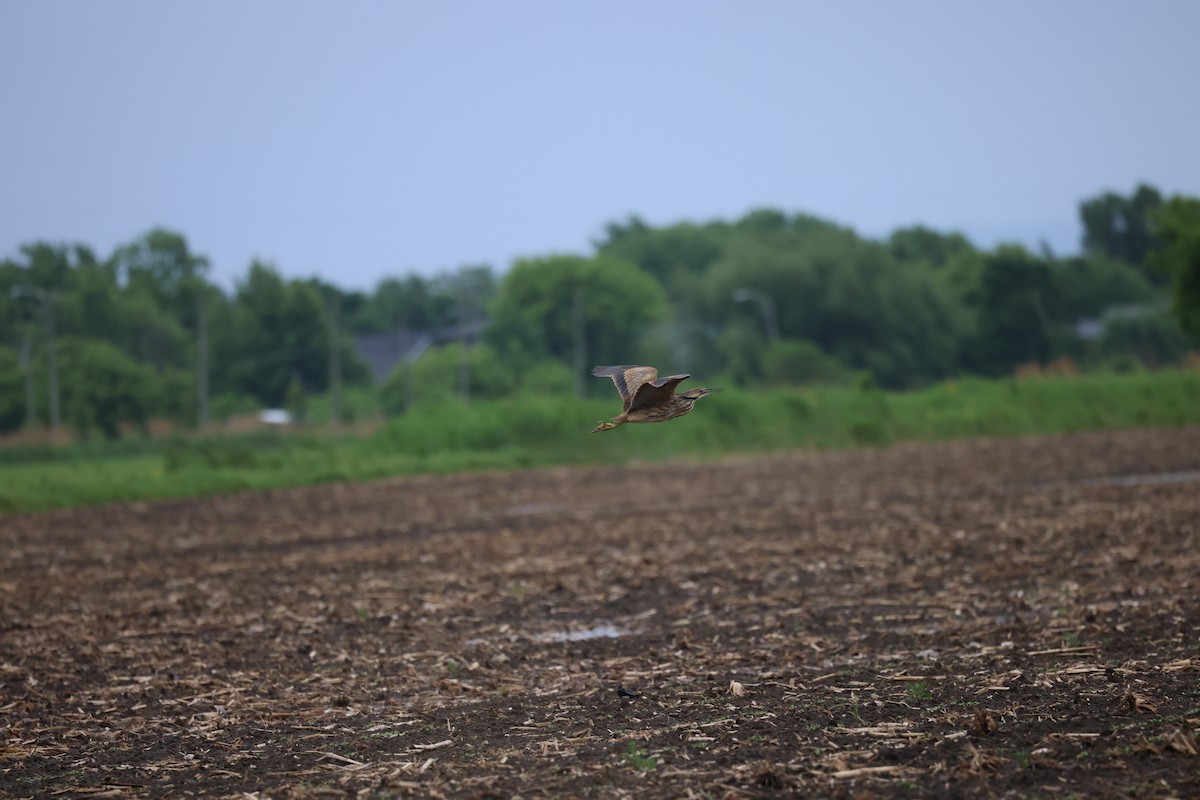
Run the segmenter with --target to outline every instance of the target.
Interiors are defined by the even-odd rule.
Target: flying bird
[[[658,423],[690,413],[697,399],[721,390],[712,388],[698,388],[676,393],[676,386],[691,375],[682,374],[659,378],[656,368],[647,366],[624,365],[620,366],[595,366],[590,373],[597,377],[608,377],[612,379],[623,401],[623,412],[608,422],[600,422],[593,432],[610,430],[626,423]]]

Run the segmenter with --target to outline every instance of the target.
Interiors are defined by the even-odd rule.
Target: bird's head
[[[702,388],[695,388],[679,393],[678,396],[685,398],[693,403],[700,398],[710,394],[722,391],[720,388],[710,388],[704,387]]]

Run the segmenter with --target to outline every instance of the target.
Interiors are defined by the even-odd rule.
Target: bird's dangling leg
[[[592,432],[599,432],[613,429],[619,426],[611,422],[607,422],[601,421],[597,426]]]

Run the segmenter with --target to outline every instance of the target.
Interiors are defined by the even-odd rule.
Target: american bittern
[[[687,374],[675,375],[659,379],[656,368],[646,366],[624,365],[620,366],[595,366],[590,374],[597,377],[611,377],[623,401],[623,412],[608,422],[600,422],[593,432],[610,430],[626,423],[656,423],[682,416],[690,412],[698,399],[721,389],[705,388],[692,389],[676,394],[675,390],[679,383],[691,376]]]

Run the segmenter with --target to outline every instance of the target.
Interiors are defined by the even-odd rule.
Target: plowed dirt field
[[[684,464],[429,477],[198,500],[0,518],[0,794],[19,797],[735,797],[1200,797],[1200,428],[912,446]]]

